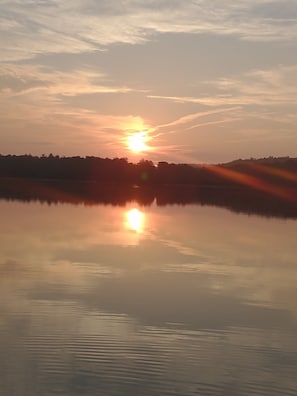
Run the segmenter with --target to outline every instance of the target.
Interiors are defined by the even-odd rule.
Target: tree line
[[[151,161],[143,159],[137,163],[130,163],[127,158],[103,158],[91,156],[81,157],[77,156],[69,157],[60,157],[51,154],[47,156],[17,155],[0,155],[0,178],[14,178],[25,179],[82,181],[127,183],[141,185],[164,184],[177,185],[221,186],[240,185],[247,187],[259,184],[271,183],[282,186],[297,187],[297,158],[275,158],[271,157],[261,159],[237,160],[229,163],[213,165],[203,164],[196,165],[188,164],[178,164],[162,161],[155,164]]]

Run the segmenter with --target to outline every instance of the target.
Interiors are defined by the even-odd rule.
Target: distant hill
[[[296,165],[297,158],[292,158],[288,156],[282,157],[278,157],[268,156],[270,157],[266,157],[257,159],[253,158],[245,159],[240,159],[234,160],[230,162],[222,164],[222,165],[227,166],[237,166],[235,165],[246,163],[246,164],[251,163],[261,163],[266,165],[277,166],[281,166],[285,165],[289,163],[294,163],[294,161]]]

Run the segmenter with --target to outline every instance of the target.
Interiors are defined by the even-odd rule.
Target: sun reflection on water
[[[126,224],[127,228],[138,233],[140,233],[143,231],[144,225],[144,213],[139,210],[140,209],[134,208],[129,210],[126,213]]]

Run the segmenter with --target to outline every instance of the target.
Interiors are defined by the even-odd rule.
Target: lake
[[[236,213],[224,208],[202,204],[157,206],[156,201],[145,207],[132,201],[124,205],[83,204],[30,202],[0,200],[0,269],[1,273],[0,328],[0,374],[1,396],[58,395],[228,395],[297,395],[297,219]]]

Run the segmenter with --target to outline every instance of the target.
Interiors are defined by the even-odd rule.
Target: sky
[[[192,163],[207,162],[214,163],[225,162],[240,158],[276,156],[297,156],[297,0],[128,0],[0,0],[0,154],[60,155],[71,156],[125,157],[135,162],[142,158],[157,161]],[[138,151],[128,142],[136,135],[143,139]]]

